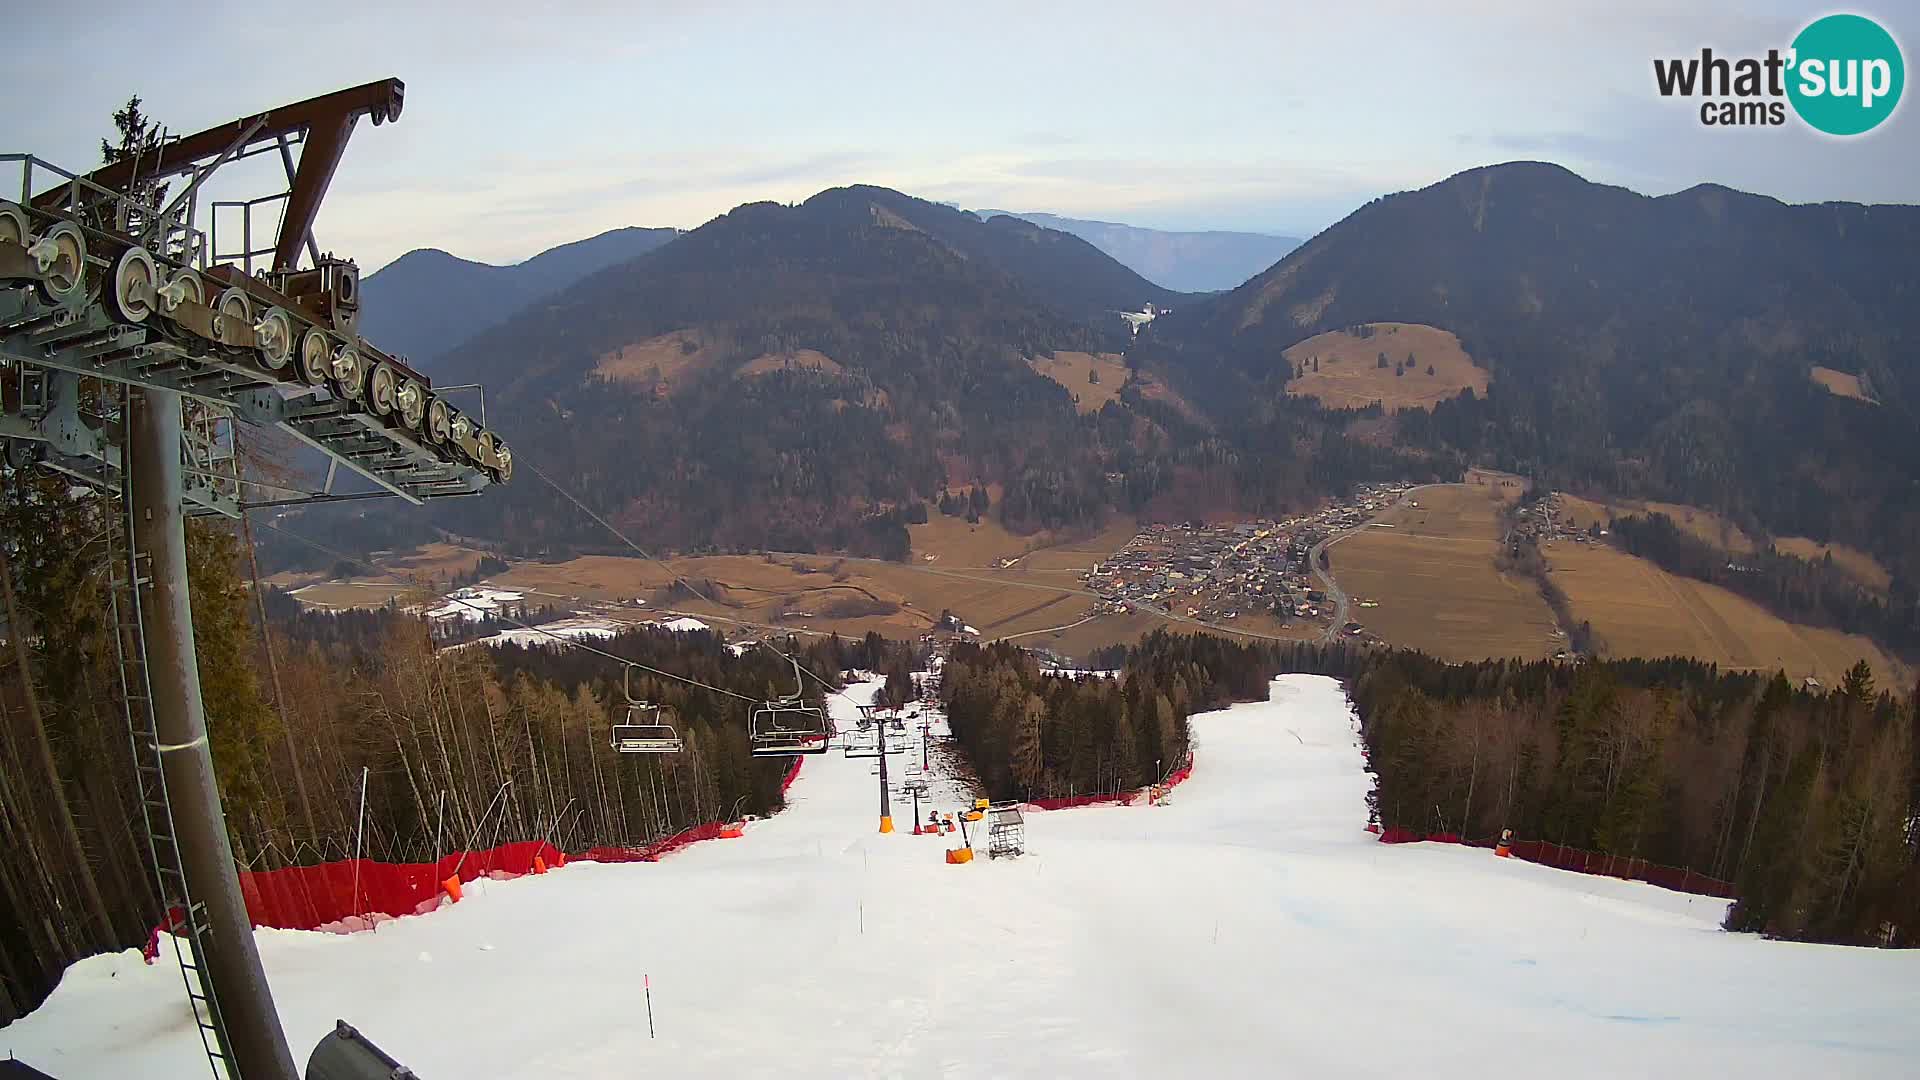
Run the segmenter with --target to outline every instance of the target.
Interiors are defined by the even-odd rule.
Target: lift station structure
[[[478,493],[513,476],[511,449],[435,390],[428,378],[359,335],[359,270],[354,262],[321,253],[311,229],[350,136],[363,117],[378,125],[399,119],[405,95],[400,79],[386,79],[231,121],[79,174],[26,153],[0,154],[0,443],[10,470],[52,469],[119,502],[109,513],[113,607],[126,717],[159,894],[212,1073],[230,1078],[296,1080],[296,1073],[254,943],[227,835],[208,744],[190,621],[183,522],[190,515],[240,516],[250,508],[390,495],[414,503]],[[318,492],[285,488],[249,477],[237,449],[237,434],[247,427],[277,429],[326,456],[328,480]],[[238,202],[212,202],[206,182],[223,168],[262,154],[282,165],[285,188]],[[336,493],[333,481],[342,468],[371,482],[373,490]]]

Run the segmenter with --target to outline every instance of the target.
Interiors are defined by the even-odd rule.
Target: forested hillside
[[[676,237],[678,229],[623,228],[552,248],[517,264],[501,266],[475,262],[435,249],[412,250],[361,281],[360,333],[382,349],[408,358],[415,368],[433,377],[442,373],[438,359],[477,334],[606,267],[644,254]]]
[[[905,524],[948,490],[996,484],[995,514],[1013,531],[1096,525],[1114,507],[1180,514],[1200,505],[1294,506],[1345,482],[1406,471],[1395,454],[1331,439],[1305,414],[1250,461],[1208,437],[1207,422],[1137,386],[1097,413],[1078,414],[1069,390],[1035,373],[1026,359],[1060,349],[1100,352],[1125,348],[1129,332],[1110,309],[1165,295],[1081,240],[1016,221],[995,224],[878,188],[831,190],[800,206],[746,205],[646,256],[611,268],[477,338],[446,359],[451,368],[488,385],[490,418],[529,469],[487,499],[440,508],[433,519],[445,528],[526,554],[609,546],[611,538],[534,475],[543,472],[651,545],[666,549],[837,550],[899,558],[906,554]]]
[[[363,851],[379,861],[424,861],[462,846],[544,838],[567,850],[645,843],[691,824],[777,808],[783,761],[749,757],[743,701],[653,675],[634,678],[633,693],[679,708],[687,750],[678,755],[615,755],[607,726],[621,714],[620,664],[603,656],[545,646],[435,649],[422,619],[393,612],[303,613],[284,595],[267,599],[270,634],[263,638],[236,537],[223,525],[194,525],[189,550],[195,635],[213,756],[236,857],[254,869],[345,858],[353,849],[363,767],[368,773]],[[51,498],[66,485],[15,476],[0,503],[0,547],[10,592],[0,679],[0,849],[0,1021],[33,1007],[74,958],[143,944],[160,915],[144,842],[108,612],[102,500]],[[594,647],[755,700],[792,692],[792,668],[770,648],[735,655],[711,634],[634,630]],[[900,667],[910,656],[902,645],[828,638],[780,645],[827,679],[846,668]]]
[[[1920,345],[1920,207],[1843,204],[1789,206],[1765,197],[1704,185],[1658,199],[1587,182],[1556,165],[1522,162],[1471,170],[1424,189],[1374,200],[1234,292],[1152,323],[1133,359],[1163,374],[1247,443],[1256,445],[1289,375],[1281,350],[1319,332],[1383,319],[1430,324],[1456,333],[1470,355],[1491,370],[1490,392],[1395,416],[1390,431],[1401,446],[1445,457],[1464,456],[1538,477],[1553,486],[1647,496],[1708,507],[1783,535],[1842,540],[1874,553],[1909,582],[1920,575],[1920,507],[1911,496],[1920,476],[1920,365],[1913,362]],[[1815,364],[1862,377],[1875,389],[1878,404],[1836,396],[1809,378]]]

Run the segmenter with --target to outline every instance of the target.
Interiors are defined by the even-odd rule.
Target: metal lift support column
[[[891,815],[889,796],[889,780],[887,764],[888,751],[886,730],[883,722],[876,721],[875,726],[879,743],[879,768],[880,832],[887,833],[894,831]]]
[[[128,435],[132,455],[136,549],[150,559],[151,590],[141,608],[154,713],[181,858],[195,899],[204,905],[214,944],[205,961],[228,1032],[235,1067],[246,1080],[300,1080],[269,990],[238,881],[211,757],[194,644],[187,580],[181,457],[182,400],[179,394],[149,387],[134,393]]]

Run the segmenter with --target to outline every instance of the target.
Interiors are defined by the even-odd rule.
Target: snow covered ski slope
[[[1028,815],[1028,857],[946,866],[943,839],[912,836],[909,806],[895,803],[896,834],[878,835],[875,763],[831,754],[805,764],[786,813],[751,827],[744,839],[703,843],[658,864],[574,865],[544,877],[475,884],[462,904],[351,936],[263,930],[261,947],[297,1057],[343,1016],[428,1080],[476,1077],[783,1076],[829,1077],[1288,1076],[1910,1076],[1920,1048],[1920,955],[1768,942],[1718,931],[1724,903],[1432,845],[1381,846],[1360,830],[1366,788],[1350,713],[1336,682],[1289,675],[1275,681],[1271,700],[1194,718],[1199,766],[1166,807],[1107,807]],[[61,1077],[205,1077],[176,972],[128,954],[82,961],[40,1011],[0,1033],[0,1048]],[[651,977],[657,1038],[649,1040],[641,976]],[[937,804],[956,810],[967,795],[950,783]]]

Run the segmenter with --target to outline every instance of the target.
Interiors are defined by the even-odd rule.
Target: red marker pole
[[[649,1039],[655,1038],[654,1023],[651,1005],[650,975],[643,975],[643,985],[645,989],[646,1006],[649,1025]]]

